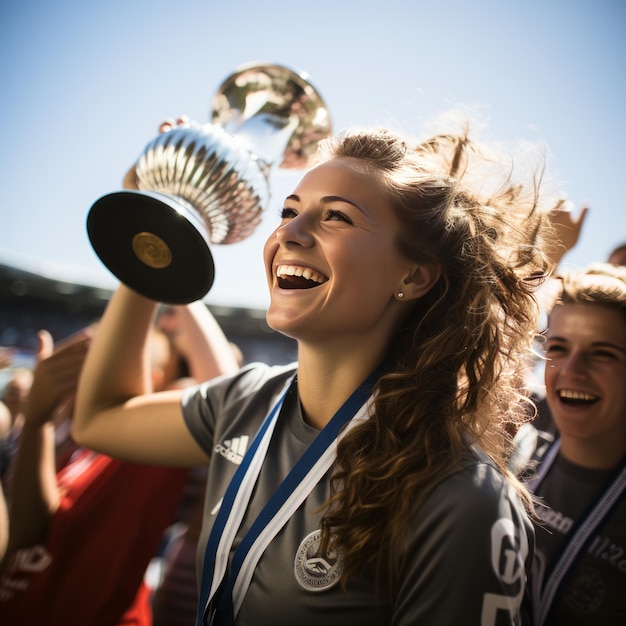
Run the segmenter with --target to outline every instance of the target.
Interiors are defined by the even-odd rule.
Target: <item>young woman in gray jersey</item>
[[[537,508],[539,520],[536,530],[537,547],[533,572],[532,592],[536,626],[547,624],[555,626],[618,626],[626,623],[626,451],[626,268],[597,263],[586,270],[565,272],[556,285],[546,333],[546,399],[558,431],[557,439],[540,461],[538,470],[529,484],[542,503]]]
[[[185,393],[147,394],[140,360],[155,304],[123,286],[116,292],[103,318],[83,373],[74,427],[79,443],[136,462],[209,466],[203,531],[199,545],[200,596],[199,623],[250,625],[304,625],[517,624],[534,542],[527,493],[505,468],[515,424],[526,417],[519,392],[538,315],[533,293],[536,278],[546,272],[547,262],[540,245],[545,230],[536,178],[526,186],[513,178],[510,164],[471,140],[467,127],[414,144],[387,130],[355,131],[323,144],[320,161],[284,201],[280,223],[265,245],[264,258],[271,298],[267,319],[272,327],[298,341],[298,364],[271,368],[258,363]]]

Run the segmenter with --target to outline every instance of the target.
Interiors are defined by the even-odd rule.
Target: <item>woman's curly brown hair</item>
[[[320,552],[339,544],[344,552],[346,578],[370,566],[394,593],[409,518],[439,480],[453,469],[473,444],[478,443],[513,484],[530,509],[530,498],[505,467],[511,443],[510,433],[528,416],[524,400],[523,382],[539,313],[533,292],[550,267],[541,247],[547,223],[540,205],[539,191],[542,168],[527,187],[513,182],[511,169],[504,163],[470,140],[467,126],[462,132],[438,135],[414,147],[390,131],[356,131],[324,144],[331,157],[360,159],[388,191],[393,206],[403,226],[397,242],[400,250],[413,261],[440,265],[442,275],[432,290],[415,304],[395,338],[390,355],[391,369],[376,384],[373,417],[348,431],[339,443],[330,496],[323,518]],[[496,189],[488,190],[484,182],[495,180],[491,167],[503,174]]]

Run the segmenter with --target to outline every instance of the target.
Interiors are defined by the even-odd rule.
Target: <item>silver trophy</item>
[[[103,263],[122,283],[148,298],[168,304],[185,304],[201,298],[210,290],[214,279],[214,264],[209,244],[226,244],[241,241],[253,233],[269,203],[270,193],[268,177],[272,166],[300,169],[311,165],[319,142],[332,133],[330,115],[322,98],[308,81],[306,75],[278,65],[253,63],[237,68],[222,84],[213,99],[210,123],[187,122],[160,134],[148,144],[134,166],[138,191],[120,191],[102,196],[89,208],[87,230],[91,245]]]

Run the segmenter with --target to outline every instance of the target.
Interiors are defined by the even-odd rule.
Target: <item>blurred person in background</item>
[[[603,264],[595,264],[584,270],[563,272],[556,277],[545,336],[545,376],[546,398],[556,429],[554,442],[547,446],[540,435],[536,440],[541,444],[527,470],[529,486],[537,497],[536,548],[531,586],[535,626],[622,626],[626,621],[626,268]]]
[[[17,442],[20,436],[24,421],[24,408],[33,380],[33,374],[31,369],[24,367],[18,367],[13,370],[4,388],[0,399],[10,411],[11,425],[10,432],[6,441],[6,451],[10,458],[15,454],[17,447]],[[6,471],[3,477],[6,487]]]
[[[10,431],[11,423],[11,416],[9,411],[5,404],[0,401],[0,472],[3,472],[5,463],[8,463],[8,456],[6,453],[6,442]],[[8,543],[8,536],[9,530],[8,511],[4,487],[0,480],[0,562],[3,560]]]
[[[618,266],[626,266],[626,242],[615,247],[609,254],[607,262],[613,265]]]
[[[69,428],[63,430],[65,437],[59,437],[62,425],[71,423],[76,384],[95,329],[90,328],[59,343],[54,350],[50,333],[39,332],[39,352],[31,389],[24,408],[24,422],[14,463],[10,507],[9,547],[3,562],[0,580],[0,623],[7,626],[29,623],[110,625],[128,624],[147,626],[151,625],[151,590],[144,579],[148,565],[160,549],[165,531],[175,520],[189,476],[188,469],[126,463],[78,446],[69,438]],[[191,350],[201,355],[204,371],[213,376],[236,369],[229,344],[203,303],[198,302],[185,307]],[[154,390],[163,389],[176,382],[167,379],[170,357],[168,338],[153,327],[148,349],[144,354]],[[69,443],[72,449],[63,468],[58,470],[59,443]]]
[[[207,474],[207,467],[197,467],[191,469],[185,492],[182,509],[170,531],[164,551],[159,563],[161,573],[152,598],[153,618],[153,626],[177,626],[194,623],[196,615],[198,600],[196,553],[201,530]],[[171,367],[182,375],[188,368],[188,357],[181,356],[190,354],[189,345],[192,339],[186,335],[184,320],[180,318],[186,314],[185,307],[164,306],[158,310],[155,325],[168,336],[175,347]],[[231,342],[230,347],[239,368],[244,364],[244,357],[239,347]],[[190,367],[197,372],[202,372],[207,365],[204,359],[200,359]],[[176,376],[177,383],[167,387],[172,389],[180,386],[181,381],[187,384],[187,379]],[[210,377],[210,372],[200,373],[198,380]]]

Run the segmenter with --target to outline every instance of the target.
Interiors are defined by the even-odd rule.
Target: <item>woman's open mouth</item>
[[[566,389],[560,389],[557,393],[559,400],[564,404],[572,406],[583,406],[592,404],[598,401],[598,396],[584,392]]]
[[[316,270],[308,267],[295,265],[278,265],[276,271],[276,275],[279,288],[284,289],[308,289],[316,287],[326,282],[328,278]]]

